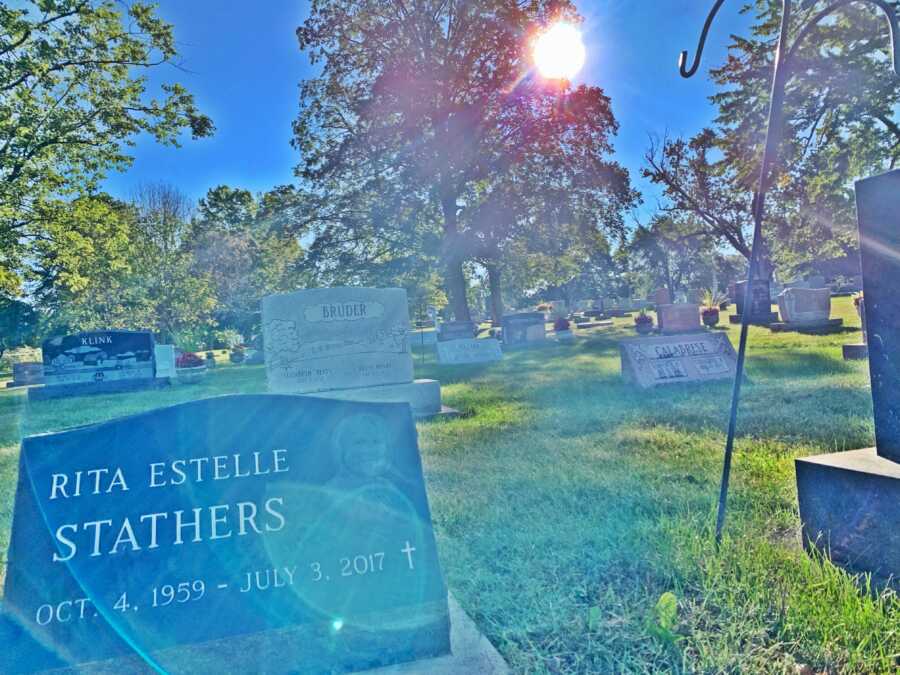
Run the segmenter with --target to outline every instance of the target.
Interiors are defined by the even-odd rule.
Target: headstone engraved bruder
[[[851,570],[872,573],[877,579],[900,579],[900,417],[897,413],[900,403],[900,273],[900,170],[857,182],[856,189],[859,235],[865,302],[865,325],[867,330],[875,428],[876,447],[816,456],[796,460],[798,494],[804,546],[821,548],[836,563]]]
[[[144,672],[146,663],[162,672],[218,673],[226,663],[229,672],[316,673],[360,669],[446,654],[450,647],[447,592],[439,566],[412,417],[407,405],[359,403],[283,395],[238,395],[196,401],[59,433],[28,437],[23,441],[7,574],[2,636],[3,672],[22,672],[118,658],[113,672]]]
[[[728,379],[733,379],[736,372],[737,355],[726,335],[720,332],[702,332],[702,333],[629,339],[620,342],[620,350],[622,374],[625,381],[646,388],[667,384]]]
[[[405,290],[346,287],[301,290],[296,292],[265,297],[262,302],[262,313],[268,387],[272,393],[304,393],[322,397],[375,402],[404,402],[410,405],[417,416],[423,417],[456,412],[442,407],[440,385],[436,380],[413,380],[413,363],[409,336],[410,324]]]
[[[42,346],[45,386],[29,389],[29,398],[35,400],[67,396],[124,391],[160,386],[163,382],[155,380],[155,347],[152,333],[145,331],[108,330],[82,333],[47,339]]]

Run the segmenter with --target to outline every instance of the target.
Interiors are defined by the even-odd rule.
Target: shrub
[[[564,318],[559,318],[554,321],[553,327],[555,332],[565,331],[569,330],[571,325],[568,319]]]

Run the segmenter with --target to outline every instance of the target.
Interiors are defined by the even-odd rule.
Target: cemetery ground
[[[451,591],[516,672],[581,673],[630,672],[893,672],[900,662],[900,602],[893,593],[879,590],[803,553],[800,543],[793,461],[797,457],[874,445],[867,363],[842,361],[841,345],[859,340],[859,323],[850,298],[837,298],[832,315],[845,319],[845,331],[819,336],[751,328],[747,386],[742,404],[726,535],[721,551],[714,550],[712,530],[730,393],[729,382],[643,390],[627,386],[620,379],[617,340],[634,335],[631,318],[616,319],[614,329],[583,330],[574,345],[555,343],[507,352],[500,363],[465,366],[438,366],[432,352],[415,352],[416,376],[441,380],[445,403],[463,412],[462,418],[419,423],[419,439],[442,564]],[[27,404],[23,390],[0,392],[0,552],[8,545],[20,434],[55,430],[216,394],[265,392],[265,367],[223,365],[208,373],[203,382],[153,391]],[[737,331],[723,314],[723,328],[736,343]]]

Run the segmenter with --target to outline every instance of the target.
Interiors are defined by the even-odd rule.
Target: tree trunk
[[[442,244],[442,256],[444,263],[444,282],[450,306],[456,321],[471,321],[466,290],[466,282],[463,270],[463,264],[465,257],[457,226],[457,206],[455,196],[442,198],[442,209],[444,217],[444,236]]]
[[[501,272],[497,264],[493,264],[486,265],[488,275],[490,298],[490,303],[491,317],[493,322],[498,325],[501,321],[504,312],[502,296],[501,276]]]
[[[445,262],[445,286],[449,299],[449,303],[456,321],[471,321],[471,315],[469,310],[466,289],[466,282],[463,270],[463,260],[457,255],[450,255]]]

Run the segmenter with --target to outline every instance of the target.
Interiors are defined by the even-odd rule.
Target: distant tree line
[[[171,184],[144,184],[126,201],[98,189],[108,172],[127,169],[134,137],[143,132],[168,145],[211,135],[215,128],[182,86],[170,82],[150,92],[145,73],[178,58],[173,32],[149,4],[106,0],[32,0],[0,4],[0,351],[57,332],[105,327],[150,328],[163,340],[194,347],[252,339],[259,333],[259,299],[265,294],[309,286],[360,285],[406,287],[414,318],[435,307],[460,320],[484,311],[492,317],[539,300],[642,295],[661,285],[675,291],[724,285],[742,275],[750,245],[750,208],[762,142],[779,3],[755,0],[744,9],[755,17],[753,38],[733,38],[728,59],[714,70],[716,122],[689,138],[661,138],[648,149],[643,175],[661,187],[664,199],[645,223],[628,218],[641,200],[612,149],[619,123],[602,88],[540,79],[530,69],[531,40],[553,20],[581,21],[571,0],[422,0],[321,0],[296,33],[317,74],[302,82],[292,142],[299,156],[295,182],[254,195],[238,186],[214,186],[196,205]],[[852,179],[895,166],[900,156],[900,129],[893,115],[900,103],[900,85],[884,74],[887,39],[876,15],[852,4],[834,21],[824,24],[797,52],[798,74],[788,88],[783,151],[767,221],[768,267],[787,277],[812,260],[838,257],[855,251]]]

